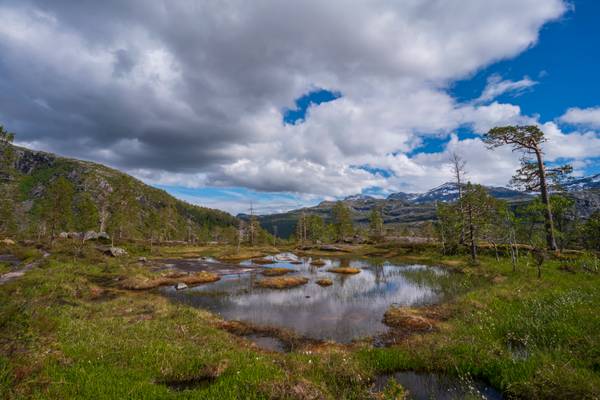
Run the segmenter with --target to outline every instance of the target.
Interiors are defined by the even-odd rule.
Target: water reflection
[[[171,288],[162,289],[168,296],[191,305],[208,309],[229,320],[239,320],[256,324],[290,329],[303,336],[318,339],[327,339],[342,342],[348,342],[354,339],[383,333],[388,329],[382,322],[383,313],[392,304],[411,306],[426,305],[442,301],[464,286],[461,277],[440,268],[417,265],[395,265],[384,262],[368,262],[361,260],[325,260],[327,265],[320,267],[311,266],[310,259],[303,259],[301,264],[292,263],[298,260],[293,254],[285,253],[273,257],[274,263],[263,267],[283,267],[295,270],[294,275],[307,277],[311,281],[304,286],[283,290],[263,289],[255,286],[255,279],[262,279],[256,272],[226,275],[219,281],[208,285],[201,285],[186,291],[175,291]],[[338,266],[347,266],[362,269],[361,273],[354,275],[335,274],[326,270]],[[333,279],[333,286],[321,287],[314,282],[321,278]],[[241,264],[251,265],[249,261]]]

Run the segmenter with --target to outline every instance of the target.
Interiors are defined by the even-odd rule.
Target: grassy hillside
[[[182,240],[191,237],[206,240],[212,239],[218,230],[230,228],[236,224],[236,218],[225,212],[193,205],[177,199],[162,190],[151,187],[136,179],[121,172],[96,163],[60,157],[52,154],[13,146],[14,157],[10,179],[3,179],[0,183],[7,191],[10,187],[12,197],[15,202],[15,214],[19,216],[16,230],[13,234],[31,237],[39,227],[40,221],[44,221],[44,211],[41,206],[48,194],[50,186],[61,177],[66,179],[73,188],[73,219],[62,228],[81,231],[79,221],[81,217],[78,202],[84,194],[93,201],[92,220],[96,222],[87,228],[96,231],[116,231],[114,219],[117,213],[117,201],[121,202],[128,201],[124,208],[124,222],[128,229],[127,236],[132,239],[147,238],[152,234],[156,239],[171,240]]]

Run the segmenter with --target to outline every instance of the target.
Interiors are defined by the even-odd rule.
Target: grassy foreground
[[[466,293],[445,306],[435,332],[408,336],[391,348],[374,348],[365,341],[348,346],[309,344],[291,353],[281,354],[262,351],[246,340],[220,329],[221,321],[208,312],[172,303],[155,291],[124,291],[119,284],[121,279],[141,274],[137,258],[115,259],[105,257],[89,249],[81,255],[66,249],[56,251],[39,266],[18,279],[0,287],[0,398],[103,399],[127,398],[288,399],[366,399],[383,397],[370,393],[370,382],[375,375],[401,370],[437,371],[487,381],[510,397],[533,398],[600,398],[600,275],[577,267],[566,269],[558,259],[545,263],[542,279],[536,279],[536,269],[524,257],[517,272],[513,272],[508,260],[498,262],[485,256],[479,266],[471,267],[461,257],[441,257],[432,251],[362,247],[356,253],[389,258],[393,260],[447,265],[466,273],[486,276],[491,283]],[[215,255],[231,256],[231,248],[165,248],[160,251],[167,256]],[[275,249],[246,249],[255,258]],[[36,256],[33,252],[20,250],[30,258]]]

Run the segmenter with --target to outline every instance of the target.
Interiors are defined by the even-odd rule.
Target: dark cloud
[[[152,1],[143,0],[117,1],[18,0],[0,4],[0,119],[24,142],[72,156],[95,160],[133,171],[201,175],[210,183],[243,185],[263,190],[311,191],[311,185],[342,192],[373,184],[373,178],[347,168],[400,149],[406,151],[420,131],[446,132],[461,124],[465,114],[444,91],[448,82],[500,58],[513,56],[535,42],[540,26],[564,12],[565,6],[561,0],[498,0],[483,7],[481,0],[411,3],[384,1],[349,4],[342,1]],[[342,91],[345,100],[309,109],[311,125],[284,128],[279,111],[294,105],[294,100],[318,86]],[[469,123],[481,118],[476,109],[472,111]],[[319,179],[328,185],[318,185],[310,179]],[[362,139],[368,129],[370,141]]]

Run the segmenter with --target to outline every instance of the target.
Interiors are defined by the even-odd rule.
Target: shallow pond
[[[503,397],[501,393],[483,383],[469,379],[452,378],[447,376],[435,374],[423,374],[408,371],[410,372],[399,372],[395,374],[379,376],[374,383],[374,391],[379,392],[384,391],[389,382],[392,378],[409,392],[408,398],[415,400],[427,400],[431,399],[444,400],[474,399],[491,400],[501,400]]]
[[[441,302],[471,286],[466,276],[449,272],[442,268],[419,265],[397,265],[386,262],[340,259],[326,259],[326,265],[319,267],[311,265],[310,258],[297,258],[292,254],[282,254],[273,257],[274,264],[253,266],[251,261],[241,262],[241,273],[223,275],[221,281],[180,291],[171,287],[160,289],[168,296],[180,302],[207,309],[229,320],[238,320],[258,325],[289,329],[302,336],[317,339],[333,340],[344,343],[358,338],[374,336],[385,333],[388,329],[382,322],[383,315],[392,304],[408,306],[422,306]],[[295,270],[289,276],[302,276],[309,279],[308,284],[290,289],[268,289],[256,287],[256,281],[266,278],[259,273],[263,268],[283,267]],[[353,275],[345,275],[328,272],[329,267],[347,266],[361,269],[360,273]],[[314,282],[322,278],[330,278],[333,282],[332,286],[322,287]]]

